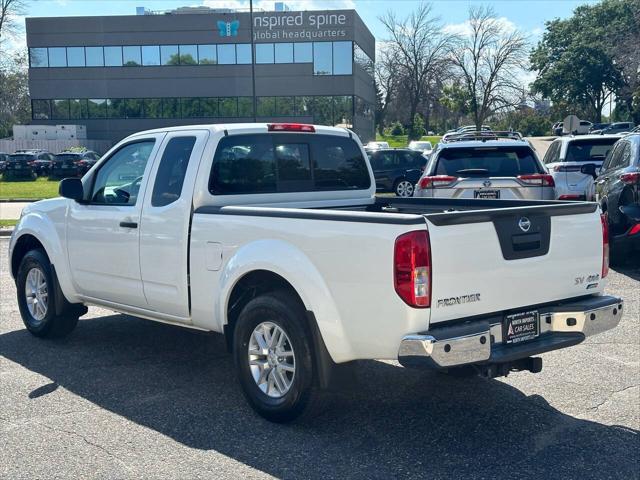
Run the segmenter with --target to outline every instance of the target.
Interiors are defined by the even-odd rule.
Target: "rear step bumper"
[[[491,323],[487,321],[473,321],[456,326],[435,328],[427,332],[405,336],[401,342],[398,354],[399,363],[407,367],[418,367],[422,366],[440,369],[445,369],[467,365],[486,365],[511,363],[535,355],[581,343],[586,337],[607,331],[617,326],[622,316],[623,301],[619,298],[610,296],[594,296],[571,303],[560,303],[556,305],[548,305],[539,310],[539,336],[532,340],[512,345],[502,344],[502,323]]]

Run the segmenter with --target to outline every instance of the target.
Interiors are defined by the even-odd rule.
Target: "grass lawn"
[[[17,199],[39,199],[52,198],[58,196],[58,190],[59,180],[50,180],[40,177],[36,180],[20,181],[8,181],[0,180],[0,200]]]
[[[5,227],[13,227],[17,224],[18,220],[4,220],[0,219],[0,228]]]
[[[388,142],[390,147],[395,148],[406,148],[409,142],[407,135],[394,136],[386,135],[382,135],[376,134],[376,141],[384,141]],[[434,145],[440,141],[441,136],[423,136],[420,140],[426,141],[430,141]]]

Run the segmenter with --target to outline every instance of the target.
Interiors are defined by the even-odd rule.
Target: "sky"
[[[465,0],[437,0],[432,2],[435,13],[440,16],[443,22],[454,27],[464,24],[469,7],[475,5],[491,5],[500,17],[503,17],[517,28],[529,35],[534,42],[540,37],[544,29],[544,23],[555,18],[568,18],[577,6],[587,3],[596,3],[592,0],[499,0],[487,1]],[[248,8],[248,0],[75,0],[29,0],[26,16],[42,17],[53,16],[129,15],[134,15],[137,6],[143,6],[151,10],[167,10],[182,6],[206,5],[212,7]],[[386,34],[377,18],[391,9],[400,16],[411,11],[419,4],[419,0],[290,0],[285,2],[294,10],[304,10],[354,8],[378,40],[384,40]],[[254,0],[254,7],[262,7],[266,10],[273,10],[274,0]],[[24,39],[17,39],[12,42],[16,49],[24,46]]]

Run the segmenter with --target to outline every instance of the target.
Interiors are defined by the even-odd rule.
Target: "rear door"
[[[189,299],[188,262],[189,230],[192,211],[192,200],[195,180],[201,157],[209,135],[208,130],[191,130],[168,133],[164,139],[161,156],[155,163],[151,172],[151,181],[144,200],[140,231],[140,268],[144,293],[150,309],[173,317],[175,321],[189,322]]]
[[[397,159],[396,154],[393,150],[376,151],[372,156],[372,167],[374,171],[374,175],[376,180],[377,189],[387,191],[392,190],[394,186],[393,184],[395,179],[394,174],[397,168]]]
[[[601,279],[603,243],[600,217],[595,204],[583,203],[568,203],[556,205],[426,215],[431,246],[432,270],[432,296],[431,319],[432,323],[495,312],[536,310],[534,305],[603,292]]]

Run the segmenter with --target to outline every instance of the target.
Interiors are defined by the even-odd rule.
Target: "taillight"
[[[545,186],[554,187],[555,183],[553,177],[548,174],[531,174],[529,175],[521,175],[517,177],[520,182],[526,185],[535,186]]]
[[[314,133],[315,129],[313,125],[306,124],[290,123],[275,123],[273,124],[268,124],[268,131],[284,131],[301,132],[305,132]]]
[[[608,274],[609,268],[609,232],[607,214],[601,214],[602,234],[603,242],[602,263],[602,267],[601,278],[605,278]]]
[[[394,253],[394,284],[396,292],[404,302],[413,307],[420,308],[430,307],[431,295],[431,264],[430,243],[427,231],[414,231],[402,235],[396,239]]]
[[[628,233],[628,236],[637,235],[635,234],[640,234],[640,223],[638,223],[631,228]]]
[[[438,175],[436,176],[427,176],[422,178],[419,182],[420,188],[425,189],[431,187],[436,188],[449,186],[458,180],[458,177],[449,176],[443,175]]]
[[[584,196],[575,194],[563,194],[565,195],[561,195],[557,198],[560,200],[581,200],[585,197]]]
[[[632,172],[630,173],[624,173],[620,175],[620,179],[623,183],[631,185],[636,184],[640,184],[640,172]]]

